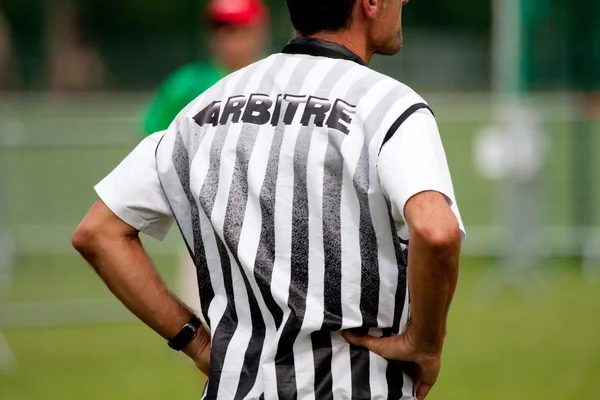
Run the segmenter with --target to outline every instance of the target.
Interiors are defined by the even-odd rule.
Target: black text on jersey
[[[248,97],[242,95],[230,97],[224,104],[220,101],[214,101],[196,115],[193,120],[201,127],[207,124],[215,126],[241,122],[260,125],[271,123],[274,127],[282,123],[286,125],[292,125],[296,116],[301,112],[300,124],[308,127],[311,123],[319,127],[325,126],[339,131],[345,134],[349,134],[349,127],[356,112],[356,106],[349,104],[341,99],[331,100],[314,96],[281,94],[275,99],[263,94],[253,94]]]

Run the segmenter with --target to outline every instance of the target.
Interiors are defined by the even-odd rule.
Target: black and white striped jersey
[[[364,349],[348,345],[340,332],[349,328],[380,337],[403,333],[409,320],[409,300],[407,286],[407,235],[403,215],[404,203],[415,194],[430,189],[445,194],[460,221],[447,164],[433,115],[422,98],[403,84],[367,68],[360,59],[344,47],[312,39],[294,39],[286,49],[223,79],[184,109],[168,129],[145,140],[113,173],[96,187],[99,196],[116,215],[139,230],[161,239],[176,220],[196,265],[203,314],[212,335],[211,371],[203,399],[413,399],[413,384],[400,362],[390,362]]]

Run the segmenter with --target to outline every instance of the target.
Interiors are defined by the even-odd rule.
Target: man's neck
[[[347,31],[342,32],[335,32],[331,33],[327,32],[322,32],[316,33],[307,37],[326,41],[344,46],[358,56],[368,65],[374,53],[368,47],[365,40],[355,36],[349,35]]]

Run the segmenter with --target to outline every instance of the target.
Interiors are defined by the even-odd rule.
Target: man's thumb
[[[372,336],[366,335],[359,335],[350,331],[346,331],[343,333],[345,338],[350,344],[366,348],[371,351],[378,354],[384,358],[389,358],[390,342],[391,338],[377,338]]]

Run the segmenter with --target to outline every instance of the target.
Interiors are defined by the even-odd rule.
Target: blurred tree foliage
[[[50,8],[58,6],[61,1],[73,1],[78,3],[81,29],[86,41],[99,48],[109,70],[113,71],[114,85],[120,88],[125,81],[129,87],[145,86],[162,78],[177,66],[194,59],[206,58],[206,42],[202,33],[206,25],[201,14],[208,0],[162,0],[150,2],[146,0],[0,0],[0,10],[5,13],[11,24],[17,50],[19,72],[30,86],[38,86],[43,78],[43,69],[46,55],[47,20]],[[442,30],[480,31],[484,35],[490,30],[490,1],[455,0],[451,2],[443,0],[414,1],[406,8],[404,17],[405,25],[421,29]],[[284,0],[266,0],[272,14],[271,23],[273,31],[273,48],[278,49],[291,37],[292,32]]]
[[[523,0],[524,68],[524,87],[530,90],[555,88],[560,90],[567,88],[586,91],[600,89],[600,26],[597,22],[600,14],[600,0]]]
[[[45,64],[47,60],[47,31],[49,11],[63,2],[76,2],[79,6],[80,31],[87,42],[98,49],[108,69],[112,74],[112,87],[147,88],[163,78],[176,67],[192,60],[207,58],[206,25],[201,13],[209,0],[159,0],[150,2],[146,0],[0,0],[0,12],[5,13],[12,28],[17,54],[19,73],[28,86],[37,87],[43,86]],[[594,73],[600,61],[600,25],[591,20],[599,14],[600,0],[524,0],[523,5],[525,45],[524,78],[531,89],[555,86],[559,88],[575,77],[598,82],[600,74]],[[432,32],[443,35],[469,35],[488,38],[490,32],[492,0],[413,0],[404,11],[404,24],[407,29]],[[280,49],[293,34],[284,0],[265,0],[271,11],[272,42],[273,50]]]

